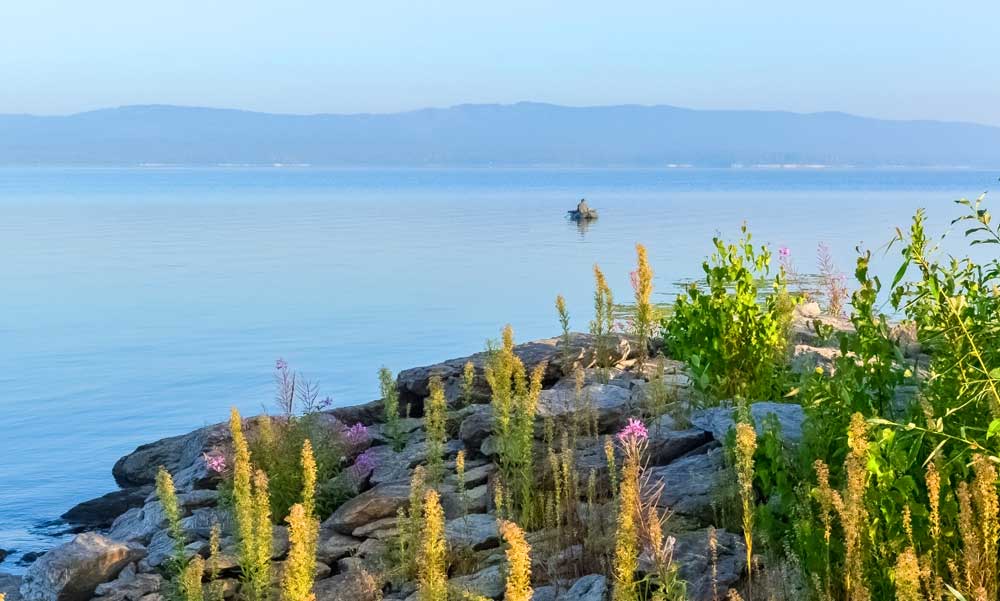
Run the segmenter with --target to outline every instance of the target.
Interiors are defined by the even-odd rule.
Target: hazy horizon
[[[781,110],[802,113],[837,111],[881,119],[953,121],[1000,125],[1000,83],[995,76],[1000,37],[976,34],[1000,18],[1000,5],[982,0],[950,6],[921,1],[900,7],[852,0],[834,5],[809,5],[783,0],[761,6],[729,1],[687,6],[641,1],[612,6],[594,2],[536,4],[520,0],[494,5],[442,1],[417,5],[401,2],[343,5],[304,0],[277,6],[223,0],[208,4],[185,0],[137,4],[114,0],[85,4],[39,0],[7,3],[0,24],[0,114],[65,115],[107,107],[154,104],[224,107],[271,113],[391,113],[422,108],[528,100],[570,106],[603,106],[633,103],[716,109]]]
[[[509,102],[461,102],[445,105],[430,105],[398,110],[376,111],[378,110],[305,112],[260,110],[238,106],[214,105],[176,104],[160,102],[109,105],[82,110],[62,113],[25,112],[15,113],[0,112],[0,115],[38,117],[70,117],[83,114],[134,108],[160,107],[178,109],[225,111],[296,117],[337,116],[361,116],[368,115],[381,116],[417,113],[424,111],[444,111],[465,107],[515,107],[519,105],[535,105],[574,109],[600,109],[633,107],[642,108],[665,108],[712,113],[770,113],[808,116],[830,114],[847,116],[880,121],[927,122],[966,124],[996,128],[1000,128],[1000,124],[954,119],[883,117],[856,113],[835,109],[811,111],[801,111],[781,108],[765,109],[746,108],[737,106],[726,108],[710,108],[663,103],[626,102],[609,104],[577,104],[557,103],[526,99]]]

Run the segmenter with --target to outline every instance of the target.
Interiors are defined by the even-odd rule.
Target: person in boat
[[[582,216],[580,217],[586,216],[590,213],[590,209],[585,199],[581,199],[576,208],[577,215]]]

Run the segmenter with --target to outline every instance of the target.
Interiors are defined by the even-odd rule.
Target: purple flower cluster
[[[371,448],[358,455],[350,469],[353,476],[360,480],[366,477],[369,473],[373,471],[377,465],[377,461],[374,453]]]
[[[223,473],[226,469],[226,459],[224,455],[220,453],[213,452],[212,454],[207,453],[203,453],[203,459],[208,469],[219,474]]]
[[[370,435],[366,426],[361,423],[356,423],[344,432],[344,438],[347,443],[353,447],[358,447],[367,444],[370,440]]]
[[[640,441],[644,441],[648,439],[648,431],[644,424],[639,420],[635,418],[629,418],[627,425],[616,435],[623,444],[636,443]]]

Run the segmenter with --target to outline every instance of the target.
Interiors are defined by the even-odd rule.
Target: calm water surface
[[[272,402],[271,368],[278,356],[315,381],[340,405],[374,399],[379,366],[397,370],[476,352],[509,321],[520,340],[551,336],[559,330],[552,303],[557,293],[566,295],[575,327],[584,330],[590,313],[592,264],[600,261],[618,298],[627,298],[636,240],[648,245],[661,301],[673,298],[675,281],[696,275],[716,232],[733,238],[745,219],[759,241],[788,246],[803,273],[812,269],[817,241],[829,243],[841,267],[850,272],[856,244],[881,247],[918,207],[926,207],[938,230],[955,214],[951,199],[977,195],[995,184],[997,173],[971,171],[533,170],[0,169],[0,415],[0,548],[28,551],[53,545],[51,521],[73,504],[113,489],[112,462],[138,445],[224,419],[231,405],[251,413]],[[582,230],[563,217],[581,195],[602,213],[599,221]],[[882,273],[893,273],[895,255],[877,264]]]

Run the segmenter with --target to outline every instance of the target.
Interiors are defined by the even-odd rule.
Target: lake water
[[[883,246],[918,207],[927,207],[934,228],[942,230],[956,213],[953,198],[977,195],[995,184],[997,173],[972,171],[840,170],[543,170],[97,169],[0,169],[0,472],[0,548],[28,551],[52,546],[50,521],[74,504],[113,489],[112,463],[137,445],[225,419],[231,405],[249,414],[272,402],[272,368],[281,356],[340,404],[362,403],[376,397],[376,372],[382,364],[396,370],[477,352],[509,322],[520,340],[552,336],[559,331],[552,301],[559,292],[566,295],[575,329],[585,329],[591,311],[593,262],[602,264],[617,298],[628,298],[635,241],[648,245],[659,301],[674,297],[676,280],[696,276],[717,232],[733,239],[746,219],[758,240],[789,247],[800,272],[811,271],[818,241],[829,244],[841,268],[852,273],[855,245]],[[564,214],[583,195],[602,217],[584,229],[566,220]],[[895,271],[895,252],[875,265],[883,274]],[[0,571],[16,569],[8,559]]]

